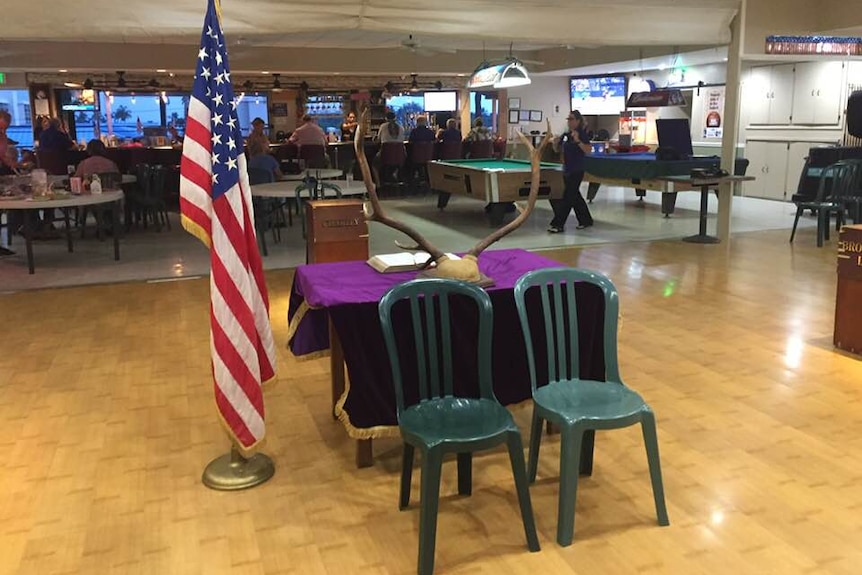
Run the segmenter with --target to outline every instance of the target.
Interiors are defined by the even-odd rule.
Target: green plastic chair
[[[664,495],[654,413],[639,394],[625,386],[620,378],[617,354],[618,295],[611,281],[601,274],[570,268],[549,268],[526,273],[516,284],[514,294],[526,346],[534,404],[530,445],[528,475],[532,484],[536,477],[543,422],[550,421],[561,428],[560,489],[558,508],[557,542],[564,547],[570,545],[573,539],[576,492],[584,438],[591,442],[596,430],[623,428],[640,422],[642,427],[659,525],[669,525]],[[576,281],[591,284],[602,290],[604,298],[603,346],[606,381],[580,380],[578,322],[575,289]],[[540,323],[543,323],[547,352],[548,384],[538,387],[533,332],[541,333]],[[526,298],[530,288],[538,288],[541,296],[541,317],[528,313]]]
[[[409,504],[414,449],[418,448],[422,454],[421,496],[418,568],[419,575],[430,575],[433,571],[441,469],[444,453],[457,453],[458,493],[470,496],[472,477],[472,452],[489,449],[505,442],[508,448],[529,550],[540,550],[532,511],[520,432],[508,410],[500,404],[493,393],[491,377],[492,304],[486,292],[472,284],[446,279],[419,279],[399,285],[386,292],[379,305],[379,316],[392,369],[399,426],[404,444],[399,509],[404,510]],[[452,298],[472,298],[478,311],[478,399],[456,396],[453,392],[453,360],[452,329],[450,318]],[[393,308],[410,320],[407,328],[412,327],[412,341],[408,330],[396,332],[393,326]],[[416,371],[402,372],[398,341],[411,362],[415,353]],[[405,406],[405,393],[418,402]]]

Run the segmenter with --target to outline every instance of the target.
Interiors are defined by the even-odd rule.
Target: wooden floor
[[[558,438],[546,440],[532,493],[542,552],[527,553],[506,455],[501,450],[476,458],[472,498],[457,497],[454,464],[444,466],[436,572],[474,574],[623,574],[634,573],[725,574],[860,573],[862,557],[862,362],[831,350],[835,284],[834,250],[815,248],[812,236],[790,246],[785,231],[738,235],[731,249],[674,242],[617,244],[548,254],[562,261],[608,273],[620,289],[622,305],[621,361],[624,379],[650,402],[656,413],[671,527],[657,527],[639,428],[598,434],[594,476],[580,483],[574,544],[565,550],[555,544]],[[279,380],[267,395],[269,436],[265,451],[276,460],[277,474],[269,484],[244,493],[214,493],[199,483],[203,467],[228,447],[215,415],[208,364],[208,281],[157,284],[125,284],[0,295],[4,342],[0,363],[0,451],[0,574],[398,574],[416,572],[418,507],[397,511],[399,444],[394,441],[377,441],[374,468],[354,469],[352,443],[329,414],[328,360],[296,362],[284,348],[290,271],[268,274],[280,358]],[[529,408],[512,407],[526,438]],[[418,480],[415,476],[413,500],[418,501]]]

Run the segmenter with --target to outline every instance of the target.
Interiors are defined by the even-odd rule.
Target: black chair
[[[387,184],[399,188],[403,183],[401,176],[406,159],[406,150],[403,142],[386,142],[381,144],[379,165],[380,165],[379,173],[377,176],[378,187],[382,189]]]
[[[846,200],[856,195],[853,188],[858,185],[859,172],[862,167],[862,162],[848,160],[837,162],[826,168],[821,173],[818,188],[817,195],[813,201],[801,201],[796,203],[797,209],[789,242],[793,242],[799,220],[804,210],[809,209],[817,216],[817,246],[822,247],[825,240],[829,240],[829,231],[832,215],[836,214],[836,230],[839,230],[844,221],[846,208]]]
[[[298,158],[305,161],[305,168],[328,168],[328,160],[326,152],[326,147],[323,145],[303,145],[299,147]]]
[[[265,238],[265,234],[267,227],[271,227],[273,234],[273,241],[277,241],[276,237],[281,235],[276,226],[272,225],[272,218],[277,200],[269,198],[258,198],[252,197],[252,202],[254,213],[256,234],[260,250],[264,256],[268,256],[268,251]],[[249,167],[248,172],[249,182],[251,186],[271,183],[275,181],[273,172],[265,169]]]
[[[469,157],[472,159],[477,159],[494,158],[494,144],[493,140],[477,140],[469,143]]]
[[[435,141],[426,141],[424,142],[414,142],[410,144],[409,162],[410,168],[410,179],[414,179],[414,182],[420,184],[424,187],[428,187],[428,173],[427,166],[429,162],[433,160],[435,149]],[[418,179],[413,178],[418,175]]]
[[[149,220],[156,226],[156,231],[160,232],[163,224],[170,232],[171,228],[165,196],[165,183],[167,172],[167,168],[163,166],[152,166],[148,164],[138,164],[136,167],[137,189],[129,192],[126,199],[126,227],[128,231],[132,224],[132,217],[142,222],[144,229],[147,229]]]

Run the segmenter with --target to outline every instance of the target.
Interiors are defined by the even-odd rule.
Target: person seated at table
[[[297,128],[291,135],[288,141],[300,146],[307,145],[318,145],[327,146],[326,134],[315,121],[311,115],[305,114],[302,118],[302,125]]]
[[[107,150],[105,145],[101,140],[93,139],[87,144],[87,148],[88,157],[79,163],[74,174],[75,177],[87,177],[94,174],[111,173],[121,174],[121,173],[116,163],[106,157]]]
[[[279,162],[273,155],[269,153],[269,146],[258,139],[250,142],[248,148],[249,160],[247,166],[250,169],[257,169],[266,171],[272,173],[276,181],[284,178],[284,176],[280,169]]]
[[[490,130],[484,126],[481,118],[476,118],[474,122],[473,127],[468,134],[465,139],[466,142],[492,140],[493,136]]]
[[[39,138],[39,150],[50,150],[61,151],[68,150],[76,146],[71,139],[61,128],[61,123],[59,118],[45,118],[43,121],[43,129]]]
[[[265,133],[264,134],[265,123],[263,119],[257,116],[252,122],[252,129],[246,141],[246,146],[250,147],[253,142],[259,142],[264,145],[269,146],[269,140]]]
[[[380,126],[377,134],[374,139],[375,142],[385,143],[390,142],[404,142],[404,130],[397,121],[395,113],[389,112],[385,115],[386,121]]]
[[[11,115],[6,110],[0,110],[0,175],[4,175],[13,174],[18,167],[17,154],[13,141],[7,137],[7,130],[11,122]]]
[[[431,129],[427,127],[427,120],[425,116],[418,116],[416,119],[416,127],[412,130],[408,139],[409,143],[418,142],[433,142],[435,139],[435,134]]]
[[[351,111],[347,116],[344,122],[341,126],[341,142],[351,142],[354,140],[356,131],[358,124],[355,113]]]
[[[447,120],[445,129],[441,128],[438,131],[437,136],[437,140],[444,144],[449,143],[460,143],[462,138],[461,132],[457,127],[457,123],[455,119],[449,119]]]

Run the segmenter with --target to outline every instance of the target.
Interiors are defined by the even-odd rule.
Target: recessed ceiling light
[[[260,72],[265,75],[269,74],[271,72],[265,71]]]
[[[168,71],[165,69],[156,69],[156,72],[159,73],[164,73]]]
[[[66,73],[69,71],[66,69],[59,69],[58,71],[61,73]]]
[[[468,75],[463,73],[458,73],[457,76],[460,77],[465,77]]]

